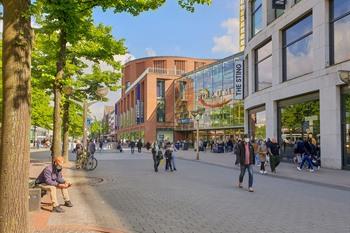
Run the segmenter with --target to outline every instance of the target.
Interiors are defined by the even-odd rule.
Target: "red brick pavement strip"
[[[112,229],[95,226],[91,226],[73,225],[62,225],[58,226],[48,226],[42,229],[38,229],[33,231],[33,233],[126,233],[128,232],[117,229]]]

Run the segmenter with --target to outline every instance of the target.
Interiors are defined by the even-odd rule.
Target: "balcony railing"
[[[185,73],[185,71],[184,70],[172,69],[168,69],[152,67],[149,67],[148,70],[149,73],[153,73],[167,75],[181,75]]]

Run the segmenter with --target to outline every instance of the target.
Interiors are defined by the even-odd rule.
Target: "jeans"
[[[308,169],[313,169],[312,161],[311,160],[309,155],[305,154],[304,155],[300,166],[301,170],[306,160],[307,164],[308,162]]]
[[[156,154],[153,154],[154,168],[155,172],[158,172],[158,168],[160,161],[157,157]]]
[[[175,156],[173,153],[171,161],[173,169],[176,170],[175,161]]]
[[[244,174],[245,176],[245,171],[248,170],[249,178],[249,188],[251,188],[253,184],[253,165],[242,165],[240,166],[241,172],[239,178],[239,183],[242,183],[243,182]]]
[[[131,153],[134,153],[134,147],[131,147]]]
[[[165,170],[168,170],[170,168],[171,171],[173,171],[171,162],[172,158],[166,158],[166,165]]]

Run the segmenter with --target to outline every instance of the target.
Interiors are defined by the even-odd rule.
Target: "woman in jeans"
[[[265,166],[267,151],[267,147],[265,141],[261,140],[260,140],[258,144],[258,152],[260,163],[260,172],[261,174],[265,174],[268,172],[265,170]]]

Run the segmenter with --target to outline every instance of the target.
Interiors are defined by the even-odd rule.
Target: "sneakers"
[[[65,212],[64,209],[63,210],[60,206],[56,206],[55,208],[54,206],[52,212],[59,213],[64,213]]]
[[[254,192],[254,189],[251,187],[249,187],[248,191],[250,192]]]
[[[242,183],[239,183],[238,186],[239,188],[243,188],[243,187]]]
[[[69,207],[73,207],[72,203],[70,202],[72,201],[65,201],[65,202],[64,206]]]
[[[265,169],[264,174],[267,174],[267,171]]]
[[[314,173],[314,169],[313,169],[308,170],[312,173],[313,171]]]
[[[298,165],[297,170],[301,171],[302,170]]]
[[[262,170],[260,170],[260,174],[264,174],[264,171]]]

